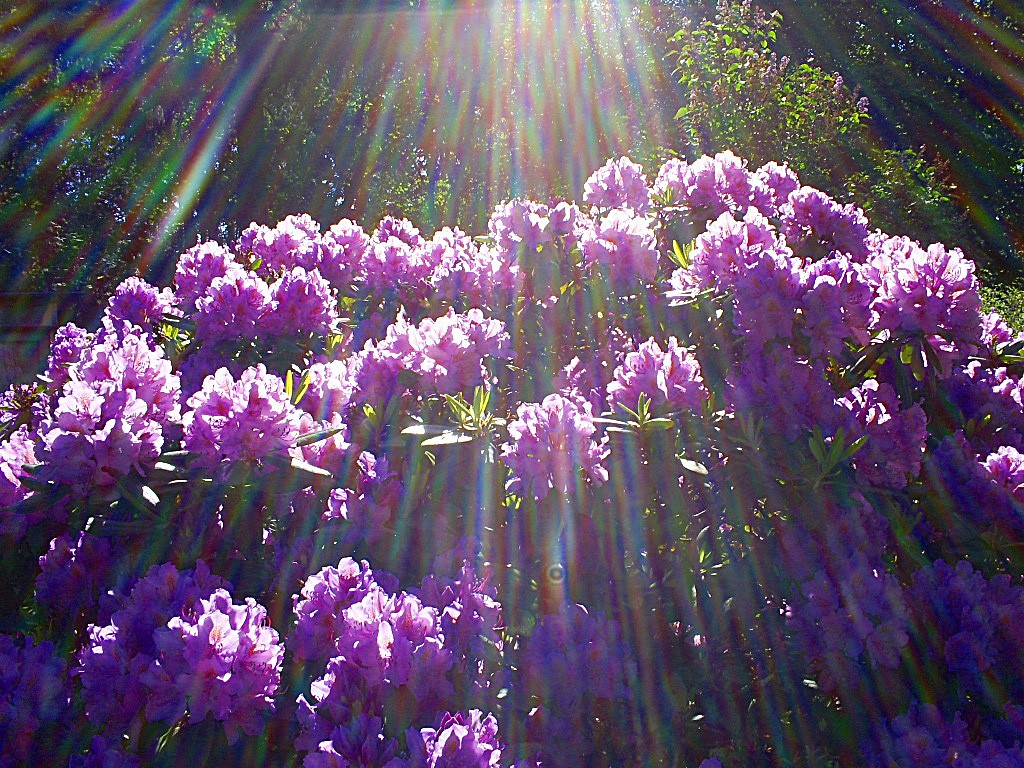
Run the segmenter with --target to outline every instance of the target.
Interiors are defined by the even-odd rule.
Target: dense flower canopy
[[[306,214],[248,227],[234,243],[201,242],[181,255],[169,288],[131,278],[116,289],[96,330],[67,325],[56,332],[44,372],[0,397],[0,535],[9,594],[0,603],[0,766],[19,764],[45,748],[67,765],[171,765],[214,753],[227,765],[507,768],[514,766],[1024,765],[1024,339],[981,306],[973,263],[957,248],[875,231],[861,210],[804,185],[785,164],[755,168],[729,151],[689,162],[673,158],[652,174],[627,158],[612,159],[584,184],[582,203],[512,199],[497,208],[481,238],[448,227],[428,237],[407,220],[388,217],[370,231],[347,219],[325,228]]]

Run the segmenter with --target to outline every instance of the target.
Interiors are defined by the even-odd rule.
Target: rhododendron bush
[[[981,311],[973,264],[957,249],[875,231],[861,211],[802,184],[785,164],[752,168],[728,152],[687,163],[674,158],[651,176],[626,158],[611,161],[586,181],[581,204],[513,199],[497,209],[481,237],[448,228],[427,237],[406,220],[385,219],[369,232],[346,220],[325,228],[305,215],[248,228],[235,243],[201,243],[180,255],[172,285],[160,288],[133,277],[116,290],[97,329],[67,325],[56,333],[45,373],[4,393],[0,477],[4,588],[0,601],[0,766],[45,760],[71,765],[369,766],[375,768],[519,766],[1024,765],[1024,341],[996,316]]]

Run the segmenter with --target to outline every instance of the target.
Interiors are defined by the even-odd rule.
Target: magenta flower
[[[488,230],[495,243],[500,250],[514,254],[521,243],[530,251],[536,251],[538,247],[552,241],[554,237],[549,216],[548,206],[529,200],[514,199],[497,207],[489,219]]]
[[[186,700],[190,722],[197,722],[210,714],[223,723],[229,743],[235,743],[242,733],[255,737],[262,729],[262,716],[274,710],[273,697],[279,685],[285,647],[278,642],[278,633],[268,625],[266,609],[248,597],[243,604],[233,604],[229,591],[221,588],[195,602],[191,610],[185,605],[182,615],[170,618],[165,627],[154,633],[154,641],[159,652],[160,674],[153,677],[171,681],[177,692]]]
[[[259,265],[257,271],[263,278],[289,271],[297,266],[310,270],[318,265],[320,245],[319,241],[320,225],[307,214],[288,216],[276,225],[273,229],[253,223],[241,234],[237,246],[237,251]]]
[[[239,270],[234,270],[223,276],[215,278],[205,293],[196,302],[195,322],[197,339],[205,343],[209,343],[238,338],[256,338],[262,329],[262,321],[273,308],[273,301],[269,287],[265,281],[255,274]]]
[[[410,730],[407,735],[410,751],[410,765],[425,768],[499,768],[504,745],[497,738],[498,724],[493,715],[485,715],[479,710],[471,710],[467,712],[445,713],[439,716],[434,728],[423,728],[418,731]]]
[[[197,300],[206,294],[215,279],[226,276],[233,272],[244,273],[243,267],[235,260],[233,255],[228,249],[216,242],[211,241],[194,246],[180,255],[173,280],[175,298],[186,312],[193,309]]]
[[[44,513],[33,515],[10,514],[9,509],[29,497],[32,493],[21,481],[30,474],[24,470],[25,465],[34,465],[37,461],[35,453],[35,442],[24,424],[6,441],[0,443],[0,534],[11,535],[16,541],[21,539],[30,523],[34,523],[44,518]]]
[[[361,227],[347,219],[343,219],[330,228],[321,238],[320,258],[317,266],[321,274],[335,289],[351,293],[352,285],[360,275],[364,257],[370,246],[370,238]]]
[[[638,277],[650,281],[655,279],[658,267],[658,254],[655,234],[648,220],[635,215],[627,209],[614,209],[605,216],[595,230],[584,234],[581,245],[585,263],[598,264],[608,268],[614,280],[629,281]]]
[[[223,461],[250,461],[264,458],[272,453],[290,448],[299,434],[300,412],[291,404],[281,379],[268,373],[263,364],[244,370],[237,381],[225,367],[204,380],[203,388],[187,401],[188,409],[183,418],[184,446],[200,456],[203,463],[214,467]]]
[[[104,324],[120,329],[137,327],[148,331],[152,329],[153,325],[160,322],[164,315],[174,311],[176,307],[176,299],[169,289],[159,290],[142,279],[135,277],[129,277],[118,286],[109,301],[105,311]]]
[[[712,157],[704,156],[690,164],[675,158],[669,160],[662,167],[654,184],[654,193],[660,195],[671,194],[671,205],[682,208],[691,214],[695,220],[713,220],[725,213],[742,214],[764,193],[760,188],[759,180],[746,169],[746,161],[739,158],[730,151],[725,151]]]
[[[806,186],[790,193],[788,201],[780,207],[781,231],[795,252],[815,257],[845,254],[856,260],[861,260],[867,255],[868,221],[862,211],[851,204],[843,206],[819,190]]]
[[[652,338],[642,344],[634,351],[627,354],[622,364],[614,370],[614,379],[608,386],[608,400],[610,405],[620,404],[635,410],[641,395],[648,396],[652,410],[686,410],[698,412],[709,395],[703,383],[698,361],[684,348],[680,347],[675,337],[669,337],[667,350],[663,351],[656,341]]]
[[[755,210],[749,209],[742,220],[737,220],[729,213],[725,213],[709,224],[705,232],[698,236],[690,256],[692,264],[689,271],[692,277],[675,286],[677,278],[673,275],[673,287],[679,288],[691,283],[701,288],[715,287],[721,289],[731,288],[742,271],[758,261],[767,253],[789,256],[790,252],[767,219]]]
[[[400,369],[418,374],[424,390],[455,394],[483,383],[486,372],[482,362],[488,357],[511,358],[510,338],[501,321],[485,318],[480,310],[473,309],[461,316],[450,309],[447,315],[435,319],[428,318],[412,327],[402,315],[388,330],[386,337],[376,347],[376,353],[397,360]]]
[[[925,250],[916,243],[905,239],[888,239],[872,254],[865,272],[867,278],[877,287],[872,309],[877,315],[877,327],[889,331],[895,335],[920,334],[930,337],[949,334],[959,341],[958,351],[950,349],[950,353],[958,360],[965,357],[970,347],[981,342],[981,302],[973,263],[958,249],[948,250],[940,244],[933,244]]]
[[[604,166],[593,173],[585,183],[583,199],[586,203],[603,208],[628,208],[639,215],[645,214],[650,204],[650,192],[641,166],[632,162],[628,157],[622,157],[617,160],[609,160]]]
[[[338,322],[337,304],[338,300],[336,291],[320,274],[317,269],[308,270],[296,265],[270,286],[271,308],[261,320],[261,328],[267,333],[277,335],[314,334],[323,335],[329,332]]]
[[[546,397],[542,403],[529,403],[518,406],[517,419],[507,425],[511,442],[502,445],[502,457],[510,472],[509,486],[521,495],[529,495],[539,500],[544,498],[552,489],[564,495],[577,485],[577,473],[581,470],[594,483],[599,485],[607,481],[608,473],[603,463],[609,454],[606,435],[600,441],[593,439],[596,431],[590,404],[585,402],[576,403],[557,393]]]

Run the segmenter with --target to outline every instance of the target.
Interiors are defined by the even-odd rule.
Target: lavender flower
[[[105,313],[104,324],[116,328],[128,330],[135,328],[151,330],[153,326],[161,321],[164,315],[175,310],[176,299],[169,289],[159,290],[140,278],[130,277],[123,281],[115,290],[114,294],[110,299]]]
[[[870,484],[897,489],[905,487],[908,478],[915,478],[920,472],[927,435],[927,418],[921,407],[916,404],[901,410],[898,396],[890,385],[867,379],[861,386],[853,388],[843,397],[842,404],[850,410],[856,421],[848,433],[852,441],[861,435],[868,435],[868,443],[854,456],[854,464],[858,477]]]
[[[215,279],[228,276],[232,273],[244,275],[244,269],[234,258],[233,254],[214,240],[194,246],[180,255],[173,280],[175,297],[183,311],[190,313],[194,310],[196,301],[207,293]]]
[[[874,252],[868,264],[867,275],[877,286],[872,308],[877,316],[877,328],[889,331],[894,335],[919,334],[929,337],[950,335],[959,342],[955,349],[940,339],[934,342],[953,361],[960,362],[973,346],[981,341],[980,299],[973,265],[958,249],[946,250],[941,244],[933,244],[926,250],[906,241],[895,241]]]
[[[34,465],[37,460],[35,454],[35,442],[24,424],[6,441],[0,443],[0,534],[9,535],[16,541],[20,540],[30,524],[36,523],[45,518],[45,510],[33,515],[11,514],[10,509],[31,495],[31,491],[23,484],[22,479],[31,475],[24,469],[25,465]]]
[[[270,287],[257,275],[241,270],[232,270],[225,275],[214,279],[205,293],[196,300],[196,338],[204,343],[212,343],[235,338],[256,338],[262,329],[262,321],[274,308]]]
[[[244,370],[237,381],[226,368],[222,368],[204,381],[203,388],[187,401],[188,410],[183,417],[184,446],[199,455],[205,464],[215,466],[224,461],[250,461],[264,458],[270,454],[291,447],[299,433],[300,413],[291,403],[279,378],[268,373],[263,364]]]
[[[724,213],[708,226],[705,232],[698,236],[690,256],[692,263],[689,271],[693,278],[683,282],[694,283],[701,288],[714,287],[724,289],[731,287],[747,267],[758,262],[766,254],[776,254],[781,257],[789,257],[791,254],[777,235],[770,222],[755,210],[748,210],[743,219],[738,221],[730,213]],[[677,281],[674,275],[673,284]]]
[[[401,369],[417,374],[426,389],[442,393],[454,393],[464,391],[483,382],[486,371],[482,365],[485,357],[511,357],[509,338],[502,322],[485,318],[480,310],[472,309],[465,315],[458,315],[451,309],[447,315],[435,320],[428,318],[413,327],[402,317],[388,329],[386,338],[377,346],[377,351],[398,359]]]
[[[635,410],[641,395],[649,397],[652,410],[686,410],[699,412],[708,394],[703,382],[698,361],[684,348],[680,347],[675,337],[669,337],[667,349],[663,351],[656,341],[652,338],[640,345],[638,349],[627,354],[623,362],[614,372],[614,380],[608,386],[608,400],[610,405],[621,404]]]
[[[704,156],[690,164],[675,158],[670,160],[663,165],[654,184],[654,194],[671,196],[672,205],[684,208],[694,220],[716,219],[724,213],[743,214],[758,196],[758,181],[746,168],[746,161],[739,158],[730,151],[725,151],[712,157]]]
[[[190,722],[196,722],[210,714],[223,723],[229,743],[235,743],[242,734],[255,737],[262,729],[262,716],[274,709],[273,697],[279,687],[284,651],[276,631],[267,625],[267,610],[248,597],[243,605],[233,604],[229,591],[220,587],[207,598],[201,598],[190,607],[185,604],[182,615],[170,618],[165,627],[154,632],[154,642],[159,652],[159,673],[152,668],[145,679],[171,680],[178,694],[187,701]]]
[[[626,208],[641,216],[645,214],[650,204],[650,192],[641,166],[632,162],[628,157],[622,157],[617,160],[610,160],[591,175],[584,185],[584,202],[603,208]]]
[[[814,258],[842,254],[847,254],[855,260],[862,260],[867,254],[868,222],[862,211],[851,204],[843,206],[822,192],[811,187],[803,187],[790,193],[788,202],[780,207],[781,231],[796,253]]]
[[[908,713],[892,720],[881,746],[870,755],[868,764],[880,768],[893,765],[908,766],[954,765],[958,768],[1024,768],[1024,751],[1019,740],[1010,747],[994,739],[977,740],[972,737],[969,727],[960,712],[955,712],[951,720],[935,705],[912,702]]]
[[[869,327],[871,322],[870,307],[872,292],[859,267],[844,255],[810,263],[801,275],[802,288],[800,302],[803,321],[803,332],[807,336],[811,355],[828,357],[839,355],[847,341],[863,346],[870,341]]]
[[[551,489],[566,495],[576,484],[578,470],[582,470],[598,486],[608,480],[608,472],[602,464],[609,454],[606,435],[599,442],[593,438],[596,431],[590,404],[585,402],[576,403],[558,394],[551,394],[540,403],[521,404],[517,411],[517,419],[507,425],[511,442],[502,445],[502,458],[511,471],[509,485],[519,493],[543,500]]]
[[[415,249],[425,246],[425,242],[418,229],[406,218],[398,219],[391,216],[386,216],[379,223],[372,236],[373,240],[384,243],[392,239],[396,239]]]
[[[336,292],[315,268],[309,271],[300,266],[295,266],[284,273],[282,277],[270,286],[271,308],[261,320],[260,326],[264,332],[277,335],[312,334],[322,335],[328,333],[338,322]]]
[[[319,224],[307,214],[287,216],[272,229],[252,223],[240,236],[236,250],[259,264],[257,271],[264,278],[299,267],[310,270],[316,267],[319,260]]]
[[[194,606],[198,600],[230,585],[210,573],[205,563],[198,562],[195,571],[178,572],[171,564],[154,566],[131,589],[127,595],[113,595],[108,599],[109,623],[89,626],[86,642],[78,654],[79,667],[75,670],[82,682],[86,716],[107,735],[117,740],[134,723],[163,720],[173,721],[184,712],[185,698],[167,674],[161,674],[156,633],[167,626],[168,621]]]
[[[361,274],[363,260],[370,246],[370,238],[361,227],[347,219],[343,219],[330,228],[321,238],[320,257],[317,266],[322,276],[338,291],[352,292],[352,285]]]
[[[291,641],[294,651],[299,658],[305,660],[317,660],[329,657],[334,653],[334,642],[346,629],[345,610],[365,598],[375,585],[374,575],[366,561],[358,562],[350,558],[343,558],[336,567],[327,566],[308,578],[299,595],[293,596],[293,601],[296,625]]]
[[[599,264],[608,268],[614,280],[626,282],[638,277],[650,281],[655,279],[658,266],[658,255],[655,235],[647,219],[635,215],[629,209],[614,209],[607,214],[593,232],[584,234],[581,246],[585,262],[589,264]]]
[[[500,764],[501,756],[504,746],[497,738],[498,724],[493,715],[485,715],[479,710],[471,710],[467,712],[445,713],[438,717],[434,728],[425,728],[418,731],[410,730],[407,735],[410,751],[410,767],[423,768],[497,768]]]
[[[778,215],[782,207],[788,200],[790,194],[800,188],[799,180],[794,171],[785,164],[780,165],[774,162],[769,162],[759,168],[756,172],[757,182],[756,189],[764,192],[759,195],[755,194],[754,204],[765,216],[774,217]]]
[[[497,207],[489,219],[488,230],[500,251],[514,254],[521,243],[530,251],[535,251],[541,246],[552,241],[555,235],[551,229],[548,206],[528,200],[515,199]]]
[[[47,361],[46,376],[51,382],[51,388],[58,392],[69,377],[68,370],[69,366],[77,362],[85,350],[89,348],[93,341],[94,335],[81,328],[73,323],[69,323],[57,329],[52,343]]]

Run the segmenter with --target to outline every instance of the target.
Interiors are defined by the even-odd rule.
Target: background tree
[[[779,9],[782,18],[739,2],[692,3],[686,11],[697,19],[677,34],[675,59],[687,94],[681,113],[684,134],[697,150],[734,145],[756,158],[786,159],[803,170],[801,177],[865,206],[873,221],[929,242],[940,240],[960,245],[980,266],[987,303],[1018,323],[1024,312],[1024,218],[1020,214],[1024,200],[1024,102],[1019,95],[1024,76],[1024,11],[1010,2],[804,2],[780,1],[767,7]],[[834,72],[842,72],[847,99],[836,101]],[[867,116],[856,116],[853,92],[868,99]],[[790,116],[781,121],[772,109]]]
[[[714,16],[684,27],[672,37],[680,82],[688,95],[678,113],[685,139],[698,153],[712,153],[728,148],[756,164],[784,158],[806,184],[841,193],[864,208],[870,217],[887,230],[905,233],[917,238],[955,242],[964,240],[963,218],[951,203],[948,185],[940,170],[920,152],[910,149],[893,149],[876,141],[869,129],[869,103],[856,86],[851,89],[840,74],[827,72],[810,58],[799,63],[776,50],[783,19],[778,11],[766,12],[747,1],[719,3]]]

